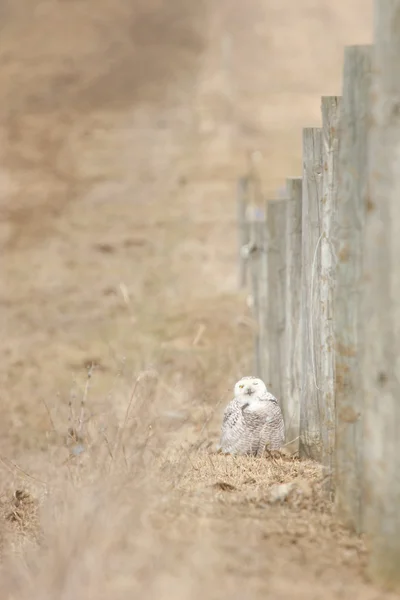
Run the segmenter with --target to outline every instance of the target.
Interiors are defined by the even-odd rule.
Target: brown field
[[[318,465],[285,455],[262,459],[232,459],[214,453],[221,415],[236,379],[252,369],[252,324],[244,293],[237,293],[235,181],[246,167],[248,151],[261,151],[258,168],[266,195],[275,195],[287,176],[301,173],[301,127],[318,124],[320,95],[340,94],[343,45],[370,42],[372,17],[370,3],[318,0],[167,0],[8,0],[1,4],[0,89],[0,241],[2,248],[0,375],[1,556],[0,587],[4,599],[206,598],[337,599],[369,600],[393,597],[369,584],[365,575],[366,547],[337,523],[334,508],[322,495],[323,478]],[[232,53],[228,64],[220,50],[225,31],[231,35]]]

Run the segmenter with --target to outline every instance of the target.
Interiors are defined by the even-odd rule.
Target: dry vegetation
[[[236,292],[236,242],[234,186],[247,150],[257,148],[264,154],[260,167],[265,190],[275,190],[285,176],[299,171],[301,126],[318,122],[319,94],[339,92],[342,45],[368,41],[370,18],[361,0],[352,4],[309,0],[259,0],[219,2],[176,0],[11,0],[2,3],[1,96],[0,241],[2,245],[0,376],[0,465],[2,476],[0,504],[1,589],[3,598],[94,598],[242,598],[245,593],[254,598],[391,598],[363,579],[365,545],[342,529],[322,492],[323,476],[318,466],[283,454],[261,460],[226,457],[214,453],[221,412],[235,380],[251,368],[252,325],[244,297]],[[220,41],[223,27],[231,32],[235,49],[228,82],[221,72]]]

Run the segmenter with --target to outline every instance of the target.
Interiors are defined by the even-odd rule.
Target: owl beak
[[[254,392],[255,391],[250,388],[247,388],[245,392],[245,394],[251,396]]]

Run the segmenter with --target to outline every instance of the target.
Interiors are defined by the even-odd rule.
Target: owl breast
[[[282,414],[276,401],[257,399],[244,403],[235,399],[226,407],[221,432],[220,449],[225,453],[241,455],[259,455],[263,453],[266,446],[273,450],[278,449],[284,443],[284,427]]]

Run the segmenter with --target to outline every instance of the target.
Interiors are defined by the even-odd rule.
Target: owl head
[[[253,376],[247,376],[242,378],[235,384],[234,391],[235,397],[244,397],[247,401],[253,398],[262,397],[267,393],[267,389],[265,383],[260,379]]]

